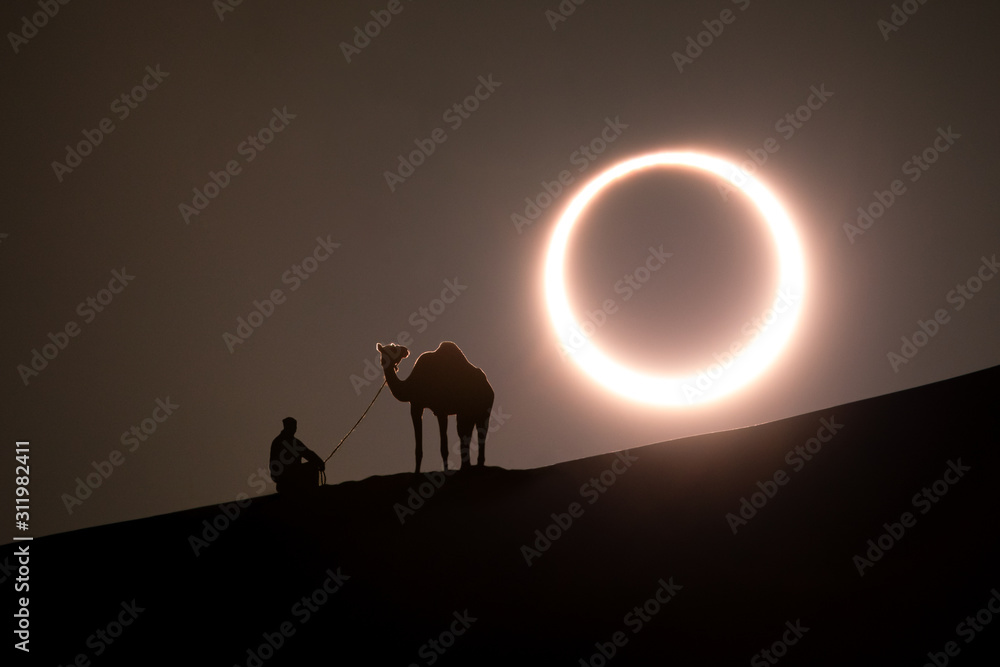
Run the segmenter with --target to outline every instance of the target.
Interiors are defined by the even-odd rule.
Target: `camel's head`
[[[401,361],[409,355],[409,350],[405,347],[392,343],[384,346],[377,343],[377,351],[379,352],[381,364],[384,369],[391,365],[394,370],[398,370],[398,366]]]

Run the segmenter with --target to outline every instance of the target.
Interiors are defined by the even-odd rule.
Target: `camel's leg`
[[[474,426],[474,420],[467,415],[456,414],[457,428],[460,441],[461,466],[462,470],[470,465],[470,454],[469,450]]]
[[[440,450],[443,462],[444,470],[448,471],[448,444],[447,435],[448,415],[437,415],[440,432]]]
[[[481,418],[476,424],[478,435],[478,460],[477,465],[482,466],[485,462],[485,455],[486,441],[490,419],[490,415],[488,411],[484,418]]]
[[[422,456],[422,418],[423,408],[415,405],[411,404],[411,418],[414,426],[415,442],[415,457],[416,463],[415,472],[419,473],[420,471]]]

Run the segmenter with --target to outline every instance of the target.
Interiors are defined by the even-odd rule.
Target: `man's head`
[[[283,431],[291,435],[295,434],[297,427],[297,421],[291,417],[287,417],[282,420],[283,427]]]

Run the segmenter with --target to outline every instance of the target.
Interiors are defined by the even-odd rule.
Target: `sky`
[[[995,6],[976,2],[795,2],[791,0],[486,2],[412,0],[363,2],[50,3],[20,1],[4,4],[5,213],[0,239],[4,332],[3,431],[9,450],[0,492],[13,497],[14,441],[30,442],[30,533],[39,536],[272,493],[263,468],[284,416],[298,419],[298,437],[325,459],[382,385],[375,343],[404,342],[412,353],[399,369],[404,378],[416,356],[450,339],[486,374],[496,393],[486,464],[530,468],[693,435],[761,423],[941,380],[999,364],[1000,234],[994,203],[1000,107],[990,77],[998,62]],[[786,210],[802,251],[803,284],[790,337],[766,369],[741,388],[715,401],[660,407],[622,398],[585,372],[555,334],[543,291],[546,252],[560,216],[587,182],[625,159],[669,150],[698,152],[724,159],[774,194]],[[781,280],[781,260],[764,216],[746,195],[703,170],[660,167],[643,170],[606,188],[579,219],[566,252],[567,297],[593,344],[622,365],[652,375],[697,373],[761,333]],[[328,483],[412,471],[415,456],[408,408],[383,391],[359,427],[328,464]],[[441,469],[434,418],[426,414],[423,471]]]

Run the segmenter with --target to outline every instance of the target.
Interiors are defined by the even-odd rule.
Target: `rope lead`
[[[324,459],[324,463],[330,459],[337,451],[352,433],[364,418],[387,383],[385,379],[375,396],[357,421],[328,456]],[[326,485],[326,478],[325,471],[321,471],[321,485]]]

